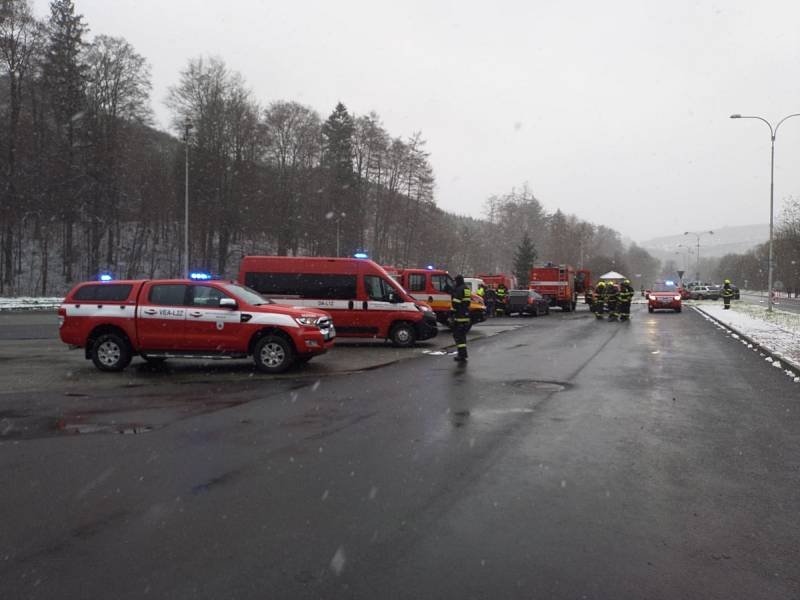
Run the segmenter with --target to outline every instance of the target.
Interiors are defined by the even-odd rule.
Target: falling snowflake
[[[331,560],[330,565],[331,570],[338,576],[342,573],[346,562],[346,558],[343,546],[340,546],[336,551]]]

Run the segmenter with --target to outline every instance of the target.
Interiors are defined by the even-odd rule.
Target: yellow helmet
[[[731,281],[729,279],[725,279],[724,282],[724,284],[731,284]]]
[[[630,284],[631,283],[629,279],[624,279],[624,283],[626,284]]]
[[[598,284],[598,286],[602,286],[603,288],[605,286],[605,282],[601,281]]]

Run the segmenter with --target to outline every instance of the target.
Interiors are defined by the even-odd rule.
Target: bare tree
[[[11,286],[14,280],[14,263],[13,259],[15,227],[23,212],[20,202],[19,192],[17,184],[17,149],[20,117],[23,101],[23,93],[34,54],[40,49],[41,37],[41,28],[33,17],[27,0],[0,0],[0,57],[8,82],[8,115],[5,150],[5,167],[3,171],[3,183],[0,201],[0,220],[3,224],[2,233],[2,261],[0,265],[0,292],[4,286]]]

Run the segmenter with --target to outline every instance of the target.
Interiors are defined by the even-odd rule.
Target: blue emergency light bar
[[[668,280],[664,282],[666,283],[664,284],[669,285],[675,285],[674,281],[672,280]]]
[[[427,268],[429,270],[434,270],[434,266],[432,265],[427,265],[426,269]]]
[[[204,272],[192,272],[189,276],[190,279],[195,280],[203,281],[207,280],[211,280],[212,278],[211,274]]]
[[[98,279],[100,280],[98,281],[106,282],[114,280],[112,275],[107,273],[104,273],[99,275]]]
[[[368,254],[367,254],[363,252],[359,252],[357,253],[353,254],[354,258],[361,259],[368,259]]]

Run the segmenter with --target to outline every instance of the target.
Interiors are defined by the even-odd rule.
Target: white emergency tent
[[[599,278],[600,280],[607,281],[611,280],[620,282],[627,278],[623,275],[615,271],[611,271],[606,273]]]

